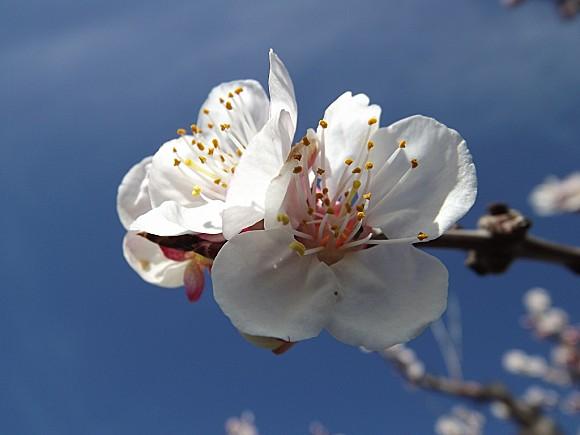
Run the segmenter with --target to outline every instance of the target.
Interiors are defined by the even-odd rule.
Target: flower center
[[[203,109],[203,113],[208,122],[202,126],[195,124],[190,125],[190,134],[183,128],[178,129],[177,133],[185,146],[173,149],[174,158],[173,163],[176,169],[181,171],[192,180],[192,196],[203,195],[210,199],[225,199],[225,193],[231,177],[234,172],[240,158],[258,129],[244,102],[243,94],[244,88],[238,87],[219,99],[218,113],[213,113],[207,108]],[[225,119],[229,122],[216,123],[216,119]]]

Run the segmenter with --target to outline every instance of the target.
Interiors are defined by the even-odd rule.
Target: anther
[[[360,210],[357,214],[357,220],[360,221],[364,219],[365,217],[365,213],[361,211]]]
[[[354,174],[362,173],[360,172],[362,171],[360,167],[357,167],[353,169],[352,172]]]
[[[186,130],[182,128],[180,128],[176,130],[177,134],[177,135],[182,136],[184,136],[186,134]]]
[[[224,131],[230,128],[230,124],[224,123],[220,125],[221,130]]]
[[[369,161],[367,163],[366,161],[365,168],[367,170],[371,170],[374,166],[373,162]]]
[[[298,174],[302,172],[302,166],[297,166],[293,169],[293,173],[295,174]]]
[[[310,145],[310,142],[306,136],[305,135],[302,139],[302,141],[303,145],[307,146]]]
[[[370,151],[373,147],[374,149],[374,142],[372,141],[368,141],[367,145],[367,149]]]
[[[203,113],[207,115],[210,113],[209,109],[205,108],[204,110],[203,108]]]
[[[329,206],[326,211],[326,214],[333,215],[335,214],[334,208]]]
[[[234,92],[238,95],[242,92],[243,92],[243,88],[242,87],[238,87]]]
[[[404,140],[401,140],[399,143],[399,148],[404,148],[406,147],[406,143],[408,143]]]
[[[233,96],[234,96],[232,92],[229,92],[228,95],[229,98],[233,98]]]
[[[207,126],[209,129],[213,129],[214,125],[213,123],[208,123]]]
[[[325,172],[325,170],[321,168],[318,168],[316,172],[317,172],[318,175],[323,175]]]
[[[289,217],[285,214],[283,213],[281,213],[277,215],[277,221],[282,223],[284,225],[288,225],[290,221]]]
[[[353,162],[353,160],[349,158],[345,160],[344,163],[348,166],[352,164]]]
[[[193,162],[192,161],[191,159],[186,159],[184,162],[185,165],[189,167],[191,166]]]
[[[217,178],[212,181],[217,185],[219,185],[221,182],[221,178]]]
[[[243,153],[240,149],[237,149],[236,151],[236,155],[239,157],[241,157]]]
[[[324,187],[326,188],[323,188],[322,192],[324,195],[328,194],[328,190],[329,192],[328,188]]]
[[[198,157],[201,163],[204,164],[206,163],[207,159],[207,158],[203,156],[200,156]]]
[[[303,156],[299,153],[297,153],[293,155],[293,159],[298,160],[296,161],[300,161],[302,157]]]
[[[363,194],[363,198],[366,200],[370,200],[372,195],[371,192],[366,192],[368,193]]]
[[[230,101],[227,101],[225,105],[226,109],[228,110],[232,110],[233,108],[233,107]]]
[[[311,207],[309,207],[307,212],[309,215],[313,215],[314,213],[314,209]]]
[[[324,196],[322,193],[318,192],[315,196],[317,200],[321,200],[325,197]]]
[[[305,245],[295,240],[291,243],[290,242],[289,248],[297,253],[298,255],[303,256],[305,255],[306,248]]]
[[[214,147],[214,148],[218,148],[219,144],[219,142],[217,138],[213,138],[215,139],[212,139],[212,143]]]
[[[324,129],[326,129],[328,127],[328,123],[324,120],[320,120],[319,125]]]
[[[410,163],[411,163],[411,167],[414,168],[416,168],[418,166],[418,162],[417,159],[412,159]]]
[[[192,124],[191,123],[190,128],[193,133],[198,133],[199,131],[198,126],[196,124]]]
[[[369,126],[372,125],[376,124],[378,122],[376,117],[375,119],[374,117],[368,120],[368,124]]]
[[[325,204],[323,205],[330,206],[330,202],[331,203],[329,198],[325,198],[323,202]]]
[[[181,161],[182,160],[176,159],[175,158],[173,164],[175,167],[180,165]]]
[[[200,186],[199,185],[195,185],[192,190],[191,194],[193,195],[191,196],[198,196],[200,195],[202,190]]]
[[[219,101],[222,105],[225,101],[224,99],[220,97],[219,100]]]
[[[176,147],[173,147],[172,149],[173,153],[176,153],[177,151]]]
[[[205,147],[202,142],[198,142],[197,144],[197,148],[201,151],[202,151],[206,148]]]
[[[225,189],[229,188],[228,187],[228,184],[224,182],[222,184],[221,182],[221,187]]]
[[[422,232],[419,232],[417,235],[417,239],[421,241],[427,239],[429,237],[426,233]]]
[[[360,188],[361,184],[362,184],[360,180],[354,180],[353,183],[353,189],[357,189]]]

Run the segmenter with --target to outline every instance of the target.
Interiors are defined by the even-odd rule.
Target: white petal
[[[277,176],[285,161],[290,149],[292,138],[291,133],[288,129],[289,113],[283,110],[279,115],[269,120],[262,130],[255,137],[241,159],[230,182],[226,198],[226,205],[223,216],[223,232],[225,237],[229,239],[242,230],[252,225],[264,217],[266,192],[272,179]]]
[[[128,232],[123,241],[123,253],[125,258],[131,267],[147,282],[163,287],[173,288],[183,286],[183,281],[184,273],[189,262],[187,261],[179,262],[167,259],[163,254],[158,245],[132,232]]]
[[[198,126],[204,131],[208,131],[208,124],[214,124],[213,130],[221,142],[227,140],[218,127],[225,123],[231,125],[231,130],[235,131],[245,146],[264,125],[268,119],[269,109],[269,100],[260,83],[254,80],[239,80],[220,84],[213,88],[200,110],[198,117]],[[228,110],[224,104],[228,101],[232,106],[232,110]],[[244,89],[239,93],[235,93],[238,88]],[[225,103],[220,102],[221,98]]]
[[[195,185],[207,185],[207,180],[202,179],[200,175],[182,163],[176,166],[174,163],[175,159],[182,160],[188,159],[197,160],[189,145],[192,139],[192,136],[185,136],[168,141],[162,145],[153,157],[152,164],[149,174],[149,191],[152,206],[157,207],[166,201],[175,201],[184,206],[202,204],[205,202],[200,196],[192,196],[192,190]],[[212,199],[213,197],[210,192],[204,191]],[[173,152],[174,148],[178,153]]]
[[[418,334],[431,322],[440,317],[446,306],[448,279],[448,274],[444,265],[434,257],[406,244],[394,244],[362,250],[346,256],[332,267],[341,287],[339,299],[327,329],[338,339],[349,344],[375,350],[381,350],[396,344],[410,340]]]
[[[319,138],[324,133],[325,155],[330,168],[326,168],[330,174],[327,178],[327,186],[333,196],[341,174],[348,168],[343,161],[349,158],[355,160],[366,151],[366,145],[371,136],[378,128],[381,110],[378,105],[369,105],[369,98],[363,94],[358,94],[353,96],[351,92],[345,92],[325,110],[324,119],[329,125],[326,129],[318,128]],[[372,125],[367,122],[372,118],[376,118],[377,122]]]
[[[175,236],[190,233],[218,234],[222,232],[221,219],[224,203],[221,201],[210,201],[205,204],[192,208],[184,207],[173,201],[167,201],[149,212],[139,217],[129,228],[133,231],[142,231],[160,236]]]
[[[136,218],[150,210],[151,206],[148,190],[148,172],[151,165],[151,157],[147,157],[131,168],[124,177],[118,189],[117,198],[117,211],[123,226],[127,229]]]
[[[274,117],[282,110],[288,111],[292,122],[292,135],[296,128],[297,118],[297,107],[293,83],[285,66],[275,52],[271,49],[269,52],[270,67],[269,80],[270,106],[270,117]]]
[[[475,168],[465,142],[458,133],[433,119],[422,116],[414,116],[399,121],[385,129],[381,129],[373,138],[374,143],[382,142],[382,147],[388,148],[388,143],[397,146],[401,140],[406,140],[406,147],[401,151],[408,160],[417,159],[418,166],[412,170],[410,163],[406,174],[401,177],[401,168],[394,171],[381,171],[380,176],[374,177],[370,189],[374,193],[366,216],[369,225],[380,228],[390,238],[409,237],[416,236],[418,232],[426,232],[430,240],[439,236],[448,229],[470,209],[475,200],[477,189]],[[395,177],[397,182],[389,192],[385,192],[384,186],[394,184],[391,177]],[[377,196],[374,189],[382,193]]]
[[[336,300],[335,292],[336,283],[330,268],[313,256],[300,257],[288,247],[293,238],[283,228],[274,230],[245,232],[236,236],[225,244],[215,259],[212,269],[213,290],[217,302],[236,328],[247,334],[284,339],[290,341],[297,341],[317,336],[326,323]]]

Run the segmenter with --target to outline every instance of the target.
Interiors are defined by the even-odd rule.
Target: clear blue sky
[[[531,1],[516,10],[505,10],[494,0],[259,1],[77,1],[3,0],[0,4],[0,114],[2,230],[0,313],[0,434],[221,434],[225,418],[247,409],[255,411],[262,435],[305,434],[309,422],[318,418],[332,429],[352,435],[431,434],[435,418],[449,409],[448,400],[409,391],[377,356],[369,356],[325,336],[299,345],[281,358],[247,345],[220,312],[208,288],[200,304],[190,305],[182,292],[156,288],[141,281],[124,262],[120,249],[123,231],[115,213],[115,189],[128,168],[175,134],[175,129],[192,121],[212,85],[237,78],[255,78],[265,83],[267,76],[267,48],[275,48],[292,74],[299,104],[299,132],[316,123],[327,104],[344,91],[364,92],[383,107],[383,124],[417,113],[433,116],[463,133],[475,158],[480,184],[478,203],[462,223],[470,227],[491,200],[504,199],[528,213],[527,193],[548,174],[565,175],[580,166],[580,21],[561,23],[549,1]],[[451,271],[450,289],[460,298],[464,319],[465,375],[482,380],[501,379],[520,392],[525,384],[500,370],[500,355],[515,345],[531,352],[542,351],[518,326],[521,294],[532,285],[549,287],[555,300],[580,321],[580,291],[578,278],[558,267],[528,263],[516,264],[507,276],[480,278],[462,267],[463,255],[436,251]],[[561,217],[535,219],[535,233],[563,242],[580,244],[577,219]],[[412,343],[435,373],[444,370],[429,331]],[[488,433],[508,433],[507,429],[491,422]]]

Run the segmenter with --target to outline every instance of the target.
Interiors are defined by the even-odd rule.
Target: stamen
[[[365,213],[363,211],[359,211],[357,214],[357,219],[358,221],[362,221],[365,217]]]
[[[374,166],[373,162],[369,161],[367,163],[366,161],[365,168],[367,170],[371,170]]]
[[[367,145],[367,149],[370,151],[373,147],[374,149],[374,142],[372,141],[368,141]]]
[[[180,129],[177,129],[176,134],[180,136],[184,136],[186,134],[186,130],[182,128],[178,128]]]
[[[369,200],[370,200],[372,195],[371,192],[366,192],[368,193],[363,194],[363,198],[368,201]]]
[[[307,146],[310,145],[310,142],[306,136],[305,135],[302,139],[302,141],[303,145]]]
[[[277,221],[282,223],[284,225],[288,225],[290,221],[289,216],[283,213],[281,213],[277,215]]]
[[[411,163],[411,167],[414,168],[418,167],[419,164],[417,159],[412,159],[410,163]]]
[[[419,232],[417,236],[417,239],[421,241],[422,241],[428,238],[429,237],[426,233],[422,232]]]
[[[303,256],[304,256],[306,252],[306,248],[305,245],[295,240],[291,243],[290,242],[289,248],[297,253],[298,255]]]
[[[324,129],[326,129],[328,127],[328,123],[324,120],[320,120],[319,125]]]
[[[348,166],[352,164],[353,162],[353,160],[349,158],[345,160],[344,163]]]
[[[302,166],[297,166],[293,169],[293,173],[296,174],[298,174],[302,172],[303,169]]]
[[[176,159],[174,159],[173,166],[176,167],[180,165],[181,161],[182,160]]]
[[[199,159],[202,164],[205,164],[207,160],[207,158],[203,156],[198,156]]]
[[[230,101],[227,101],[225,105],[226,109],[228,110],[232,110],[233,108],[233,107]]]
[[[198,196],[200,195],[202,190],[200,186],[199,185],[195,185],[192,190],[191,194],[193,195],[191,196]]]
[[[325,172],[325,170],[321,168],[318,168],[316,172],[317,172],[318,175],[323,175]]]
[[[378,121],[376,120],[378,119],[373,117],[368,120],[368,125],[370,126],[377,123]]]
[[[243,92],[243,88],[242,87],[238,87],[234,92],[238,95],[242,92]]]
[[[203,113],[207,115],[210,113],[209,109],[205,108],[204,110],[203,108]]]
[[[357,174],[362,172],[361,168],[359,167],[357,167],[353,169],[352,172],[353,174]]]
[[[219,144],[219,142],[217,138],[213,138],[215,139],[212,139],[212,143],[214,147],[214,148],[218,148]]]
[[[197,148],[201,151],[205,150],[205,147],[203,143],[201,142],[197,142]]]

